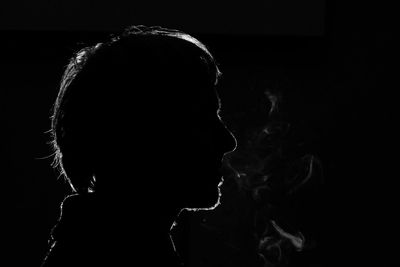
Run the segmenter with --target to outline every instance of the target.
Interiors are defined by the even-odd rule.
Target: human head
[[[210,160],[199,162],[217,168],[223,154],[233,148],[234,140],[217,116],[216,112],[220,105],[215,89],[221,73],[211,54],[203,44],[188,34],[179,31],[157,27],[134,26],[128,28],[120,35],[106,42],[87,47],[77,52],[70,61],[62,78],[60,90],[54,105],[52,120],[52,143],[55,150],[54,166],[58,167],[75,192],[84,193],[93,190],[93,184],[96,191],[107,189],[112,190],[123,189],[133,185],[147,188],[156,184],[173,187],[191,180],[185,168],[190,166],[188,158],[201,150],[202,155],[209,153]],[[144,177],[143,169],[153,169],[153,177]],[[124,178],[106,177],[129,174],[137,177]],[[198,159],[194,156],[195,161],[203,160],[203,156]],[[141,174],[133,174],[140,169]],[[207,175],[200,171],[197,175]],[[203,140],[205,143],[197,147]]]

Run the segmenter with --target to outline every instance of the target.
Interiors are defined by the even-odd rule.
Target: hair
[[[128,27],[119,36],[113,36],[106,42],[83,48],[74,54],[67,65],[62,77],[58,94],[53,107],[51,119],[51,145],[54,152],[54,159],[52,165],[69,184],[74,193],[91,192],[95,177],[96,155],[101,152],[101,147],[108,145],[101,142],[113,131],[118,132],[121,125],[126,124],[125,114],[137,112],[131,119],[139,123],[144,112],[137,114],[142,107],[140,102],[152,101],[150,105],[162,110],[162,116],[176,116],[177,103],[168,103],[174,99],[188,99],[199,98],[198,94],[193,94],[193,90],[215,89],[221,74],[215,60],[204,44],[188,34],[177,30],[158,27],[148,27],[142,25]],[[189,93],[188,84],[192,89]]]

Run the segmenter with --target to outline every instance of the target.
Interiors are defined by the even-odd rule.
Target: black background
[[[296,33],[284,31],[267,34],[222,33],[190,32],[209,46],[219,63],[224,76],[221,86],[222,103],[226,106],[224,113],[227,119],[239,112],[249,113],[260,92],[252,93],[256,83],[283,92],[285,114],[289,121],[298,126],[299,134],[308,140],[310,152],[318,156],[323,166],[325,179],[323,193],[311,196],[309,202],[315,204],[304,215],[313,227],[307,228],[319,245],[297,263],[295,256],[291,266],[395,266],[398,234],[397,207],[397,154],[396,139],[397,76],[395,72],[393,16],[393,9],[382,4],[350,4],[345,1],[328,1],[322,14],[325,20],[322,29],[311,34],[306,30]],[[2,205],[2,221],[6,223],[1,232],[3,247],[2,266],[38,266],[45,252],[49,232],[56,220],[59,203],[68,189],[50,166],[51,158],[39,159],[51,153],[46,132],[50,126],[49,115],[63,70],[72,52],[88,43],[100,41],[114,31],[55,30],[45,31],[27,30],[24,22],[25,29],[1,30],[1,85],[0,96],[1,150]],[[237,130],[245,126],[228,119],[230,127]],[[238,143],[246,141],[238,139]]]
[[[68,1],[62,0],[55,2],[44,0],[34,1],[23,0],[16,2],[11,2],[4,8],[0,10],[0,28],[7,30],[53,30],[118,31],[123,26],[131,24],[158,25],[171,28],[179,28],[180,30],[207,34],[278,34],[301,35],[318,35],[323,33],[325,0],[304,0],[300,2],[295,0],[267,1],[252,0],[245,3],[225,0],[216,1],[206,0],[193,3],[181,0],[175,0],[166,2],[157,0],[149,1],[126,1],[120,0],[95,2],[72,0]]]

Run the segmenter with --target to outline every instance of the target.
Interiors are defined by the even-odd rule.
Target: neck
[[[146,202],[129,201],[109,195],[104,196],[95,192],[81,198],[82,204],[74,205],[78,207],[84,207],[81,213],[89,215],[83,219],[88,222],[88,226],[90,230],[103,237],[103,240],[110,240],[116,244],[127,244],[120,248],[122,255],[134,255],[134,258],[143,260],[147,262],[151,262],[153,266],[164,265],[170,262],[174,266],[179,266],[173,243],[171,239],[170,232],[172,226],[178,213],[178,209],[171,208],[166,205],[160,206],[153,206]],[[90,213],[84,213],[82,212],[89,207],[91,211]],[[154,255],[159,255],[159,257],[154,257]]]
[[[164,240],[168,240],[169,244],[169,233],[181,209],[166,201],[154,204],[150,201],[142,200],[136,200],[131,197],[126,197],[126,195],[115,196],[110,194],[104,197],[97,193],[93,193],[100,208],[100,213],[117,218],[124,222],[125,226],[130,226],[135,229],[148,229],[148,234],[154,237],[161,236],[159,237],[165,236]]]

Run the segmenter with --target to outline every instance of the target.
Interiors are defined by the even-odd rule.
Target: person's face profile
[[[214,93],[205,100],[200,102],[194,101],[190,109],[185,111],[185,114],[182,115],[184,120],[182,128],[182,134],[178,134],[178,141],[183,150],[179,157],[182,164],[181,175],[183,179],[179,179],[185,188],[185,196],[188,201],[188,208],[208,208],[213,206],[219,201],[219,186],[222,180],[222,175],[220,171],[222,162],[222,158],[224,154],[234,149],[235,143],[235,139],[225,127],[219,116],[220,105],[216,94]]]
[[[123,193],[128,197],[134,195],[136,191],[153,192],[160,190],[162,196],[168,195],[178,199],[177,205],[185,205],[180,208],[210,208],[216,205],[220,195],[219,186],[222,180],[221,167],[223,155],[235,148],[235,140],[220,119],[218,112],[221,108],[217,94],[211,88],[209,93],[191,99],[187,96],[181,96],[179,100],[171,99],[175,103],[182,103],[176,107],[177,112],[168,113],[168,105],[158,107],[148,102],[142,106],[133,109],[127,105],[122,118],[115,117],[112,129],[118,129],[118,125],[129,125],[122,133],[112,130],[111,132],[112,138],[101,140],[112,148],[105,153],[105,157],[100,166],[100,173],[104,178],[99,177],[98,181],[103,180],[112,177],[120,177],[107,184],[107,190],[111,189]],[[142,196],[157,203],[157,193]],[[127,168],[132,170],[127,176]],[[141,117],[140,122],[135,118]],[[119,185],[123,181],[123,186]]]
[[[236,141],[219,116],[220,102],[215,86],[220,73],[211,56],[207,59],[208,51],[197,51],[201,46],[187,43],[188,39],[177,39],[175,33],[167,38],[162,35],[136,35],[131,38],[125,37],[87,51],[87,58],[80,60],[73,59],[67,69],[55,106],[52,124],[58,165],[69,182],[74,195],[83,196],[71,198],[70,203],[81,202],[84,206],[82,210],[90,217],[101,222],[95,224],[102,237],[104,225],[110,223],[122,230],[118,233],[137,235],[136,231],[150,230],[153,237],[169,231],[174,218],[183,209],[212,209],[220,203],[222,175],[222,161],[224,154],[235,149]],[[146,242],[153,243],[153,238],[146,238]],[[125,228],[134,230],[125,232]],[[109,231],[112,236],[116,231]]]
[[[222,156],[235,148],[235,140],[218,116],[220,105],[213,81],[205,73],[202,65],[190,56],[180,59],[181,55],[169,54],[152,57],[152,50],[138,46],[145,51],[147,56],[137,57],[132,61],[117,57],[112,52],[128,51],[116,45],[113,51],[101,50],[93,60],[86,63],[85,68],[75,86],[84,88],[94,80],[96,86],[88,86],[85,105],[81,107],[83,113],[94,120],[81,120],[84,116],[73,113],[86,131],[89,140],[91,163],[96,182],[94,191],[103,196],[109,191],[116,200],[123,198],[132,202],[140,199],[152,197],[155,201],[158,193],[162,196],[170,194],[175,196],[177,205],[184,205],[190,208],[204,208],[213,206],[219,199],[219,185],[221,181]],[[160,40],[149,40],[145,40],[157,47]],[[133,51],[134,43],[125,44]],[[151,195],[145,192],[156,192]]]

